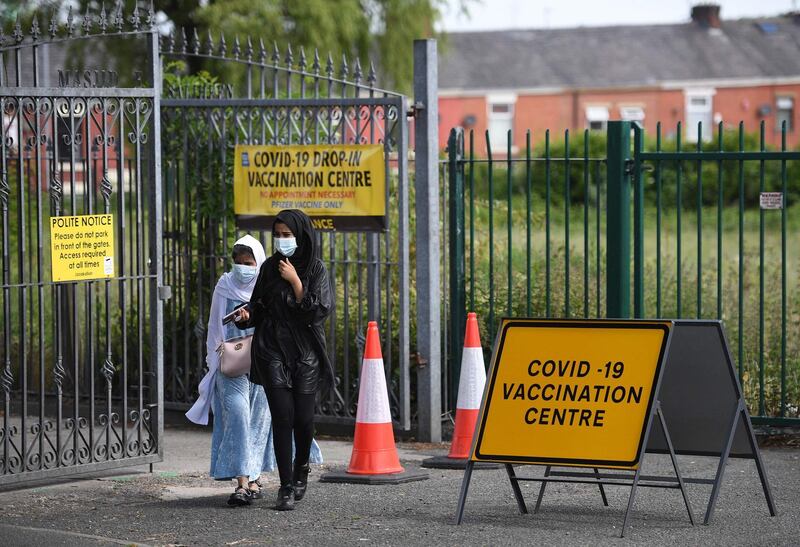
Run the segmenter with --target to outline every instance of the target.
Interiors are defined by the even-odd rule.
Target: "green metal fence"
[[[581,317],[720,318],[725,325],[754,422],[766,425],[800,425],[800,205],[800,152],[787,150],[785,127],[780,150],[767,150],[763,123],[758,133],[748,134],[743,126],[727,131],[720,125],[712,142],[703,141],[701,126],[688,146],[680,123],[664,136],[659,124],[655,137],[647,139],[643,129],[629,122],[609,122],[607,133],[542,134],[534,147],[530,131],[524,144],[515,147],[510,134],[500,147],[492,146],[488,133],[480,136],[486,150],[485,157],[476,157],[477,136],[457,129],[451,132],[447,159],[442,165],[443,180],[448,185],[446,215],[449,324],[445,328],[449,351],[444,389],[446,410],[454,407],[466,310],[477,311],[487,355],[501,316]],[[782,200],[781,209],[761,209],[759,200],[765,191]]]
[[[466,134],[459,129],[451,131],[447,160],[442,163],[442,180],[448,183],[445,222],[449,240],[443,266],[449,277],[444,310],[449,309],[449,321],[443,330],[448,354],[444,360],[446,371],[443,391],[446,411],[455,407],[466,309],[477,311],[483,344],[487,358],[499,320],[505,316],[576,317],[596,317],[605,315],[604,209],[605,141],[584,131],[575,137],[568,132],[556,136],[547,131],[535,148],[532,134],[527,132],[525,143],[517,149],[509,137],[499,148],[490,141],[489,135]],[[478,157],[475,152],[483,144],[488,152],[485,157]]]

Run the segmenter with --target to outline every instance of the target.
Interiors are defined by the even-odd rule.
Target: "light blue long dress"
[[[217,371],[214,380],[214,392],[212,411],[214,415],[211,454],[210,475],[216,480],[226,480],[240,476],[248,476],[250,481],[255,481],[261,473],[276,470],[276,465],[273,444],[270,412],[266,396],[262,386],[250,382],[248,374],[232,379]],[[224,326],[224,340],[252,334],[253,329],[241,330],[232,323]],[[310,463],[322,463],[322,454],[317,442],[313,440],[310,455]],[[225,298],[226,315],[244,303],[234,299]]]

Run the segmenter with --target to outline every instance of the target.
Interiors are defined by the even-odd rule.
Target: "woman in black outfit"
[[[300,210],[284,210],[278,214],[273,225],[275,252],[262,266],[247,310],[242,312],[238,325],[255,327],[252,349],[251,381],[264,386],[273,420],[274,447],[281,482],[276,509],[289,510],[305,495],[309,470],[309,454],[313,435],[316,392],[321,381],[332,381],[333,371],[327,355],[324,331],[324,323],[332,307],[332,292],[326,268],[319,256],[315,231],[308,216]],[[292,434],[296,448],[295,459],[292,463]]]

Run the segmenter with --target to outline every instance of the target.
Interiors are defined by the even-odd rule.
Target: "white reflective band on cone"
[[[383,359],[368,359],[364,358],[362,367],[356,421],[362,423],[391,423],[391,417],[383,363]]]
[[[465,347],[463,350],[457,402],[457,408],[462,409],[479,409],[486,380],[486,374],[484,366],[482,349],[479,347]]]

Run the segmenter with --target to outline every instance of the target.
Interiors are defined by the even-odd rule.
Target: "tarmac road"
[[[136,470],[121,470],[105,477],[43,485],[32,488],[0,491],[0,545],[263,545],[280,544],[317,545],[586,545],[609,544],[798,545],[800,541],[800,449],[770,448],[762,449],[779,515],[770,518],[752,460],[730,460],[712,524],[690,526],[679,490],[639,488],[627,537],[618,538],[630,489],[607,486],[610,507],[603,507],[597,487],[590,485],[549,484],[540,514],[519,515],[504,469],[474,471],[462,526],[453,523],[463,471],[429,470],[429,480],[393,486],[370,486],[320,483],[315,480],[324,469],[314,468],[307,497],[291,513],[272,510],[278,479],[268,476],[266,498],[244,508],[229,508],[225,503],[233,483],[211,481],[206,474],[210,437],[208,430],[169,428],[165,436],[167,457],[152,474]],[[346,466],[351,448],[347,442],[322,440],[325,468]],[[405,466],[415,468],[428,455],[445,453],[441,446],[402,444],[399,453]],[[681,469],[686,476],[713,477],[714,461],[708,458],[680,457]],[[711,487],[691,484],[689,493],[696,520],[701,522]],[[647,455],[644,465],[647,473],[670,474],[669,457]],[[522,490],[531,511],[535,502],[538,484],[525,483]],[[541,475],[541,467],[517,467],[518,475]]]

